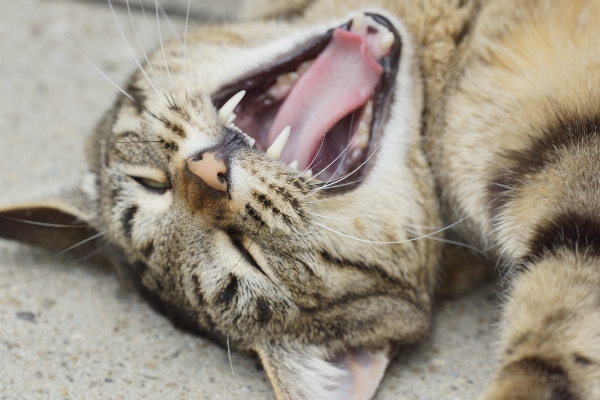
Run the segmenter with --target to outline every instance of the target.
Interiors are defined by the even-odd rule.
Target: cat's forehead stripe
[[[145,103],[146,101],[146,97],[144,94],[143,90],[138,87],[133,81],[128,86],[126,91],[132,98],[136,105],[135,109],[138,115],[141,115],[146,107]]]
[[[164,123],[167,128],[176,135],[182,138],[186,138],[186,133],[182,126],[176,123],[169,121],[165,119]]]

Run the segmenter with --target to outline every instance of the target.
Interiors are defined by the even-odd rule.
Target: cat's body
[[[600,17],[600,1],[502,1],[485,5],[479,15],[469,43],[460,51],[443,105],[443,114],[430,136],[432,147],[430,157],[438,182],[449,221],[467,217],[465,223],[454,226],[460,240],[466,240],[500,259],[500,272],[511,281],[503,317],[501,365],[486,399],[600,399],[600,315],[599,302],[600,256]]]
[[[442,180],[456,169],[444,160],[461,160],[461,154],[448,156],[448,121],[461,120],[461,109],[451,113],[452,102],[442,102],[449,65],[459,71],[461,58],[452,65],[457,45],[463,58],[480,36],[468,34],[478,7],[440,2],[363,3],[323,1],[312,6],[306,14],[294,22],[267,22],[210,29],[188,36],[185,53],[180,42],[166,47],[168,69],[160,52],[150,59],[155,68],[144,67],[144,73],[138,71],[111,112],[104,119],[90,145],[91,176],[74,200],[58,205],[62,214],[48,207],[8,210],[3,234],[50,247],[64,247],[78,240],[76,236],[57,243],[40,229],[23,231],[16,219],[39,219],[68,225],[74,214],[110,239],[112,262],[173,318],[218,340],[258,353],[280,398],[371,397],[395,347],[421,339],[428,331],[438,255],[437,242],[425,237],[440,226],[434,189],[421,148],[420,135],[424,128],[435,144],[429,148],[444,196],[454,188],[460,191],[465,185]],[[257,147],[264,152],[273,140],[271,133],[251,133],[247,109],[257,109],[255,96],[279,87],[274,77],[297,70],[302,63],[330,50],[329,43],[343,43],[350,30],[372,53],[392,31],[395,41],[377,57],[385,67],[379,79],[387,83],[374,88],[372,137],[365,149],[359,148],[356,162],[346,165],[359,170],[361,183],[332,192],[320,189],[310,177],[251,149],[246,138],[231,127],[227,129],[229,113],[219,119],[212,102],[223,108],[227,99],[243,88],[249,93],[236,112],[242,128],[257,139]],[[563,392],[581,397],[594,386],[581,378],[570,386],[564,383],[570,373],[553,361],[536,365],[549,368]],[[365,17],[347,16],[358,9],[378,13],[366,19],[373,31],[359,31]],[[479,205],[456,214],[489,219]],[[594,357],[576,353],[594,372]],[[452,79],[444,101],[454,96],[457,85]],[[460,202],[448,197],[448,217]],[[336,166],[321,173],[342,179]],[[309,165],[316,151],[300,151],[310,159],[299,162]],[[299,104],[298,95],[290,94],[285,100]],[[486,240],[492,240],[488,231],[475,229]],[[480,149],[496,151],[496,145]],[[266,75],[264,64],[273,66]],[[308,107],[305,114],[317,112]]]

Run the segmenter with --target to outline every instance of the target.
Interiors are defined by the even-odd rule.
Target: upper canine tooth
[[[362,29],[364,27],[365,23],[365,14],[361,12],[356,12],[352,17],[352,21],[351,30],[354,31],[358,31]]]
[[[225,125],[228,126],[230,124],[232,124],[237,116],[235,113],[232,113],[229,117]]]
[[[284,147],[289,137],[291,129],[289,125],[287,125],[278,136],[270,147],[266,150],[266,155],[274,159],[278,160],[280,157]]]
[[[395,42],[395,38],[393,33],[389,31],[383,33],[381,37],[380,36],[379,44],[381,48],[385,50],[389,50]]]
[[[228,122],[234,110],[240,102],[246,93],[246,91],[242,90],[233,96],[223,105],[219,111],[218,116],[221,123],[227,126],[229,124]]]

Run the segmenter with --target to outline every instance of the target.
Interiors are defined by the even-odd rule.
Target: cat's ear
[[[95,226],[97,203],[95,196],[78,189],[66,193],[61,198],[45,201],[35,202],[0,208],[0,237],[56,251],[64,251],[70,248],[69,253],[78,258],[91,254],[103,244],[101,234]]]
[[[284,340],[267,342],[255,348],[269,377],[278,399],[353,400],[367,400],[373,397],[383,376],[389,361],[391,352],[389,345],[382,349],[354,348],[337,352],[333,352],[321,346],[301,344]]]

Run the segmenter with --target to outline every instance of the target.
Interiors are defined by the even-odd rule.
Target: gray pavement
[[[0,240],[0,399],[274,399],[267,377],[253,358],[233,352],[230,361],[227,351],[201,338],[179,331],[142,301],[138,295],[121,290],[115,274],[92,264],[73,263],[65,259],[52,259],[49,253]],[[83,152],[85,137],[116,96],[117,90],[80,56],[67,41],[66,37],[115,82],[122,83],[135,66],[105,2],[54,0],[0,0],[0,206],[42,197],[72,184],[84,166]],[[438,305],[432,337],[414,348],[405,350],[389,367],[377,399],[472,399],[484,387],[494,367],[495,309],[499,303],[495,289],[487,285],[471,295]],[[157,41],[156,22],[149,11],[146,17],[136,8],[133,18],[148,50]],[[126,7],[115,7],[117,15],[130,40],[134,42]],[[171,20],[175,30],[183,32],[184,19],[175,15]],[[168,10],[181,10],[181,1],[162,1]],[[204,12],[195,4],[194,12],[202,18],[215,11]]]

